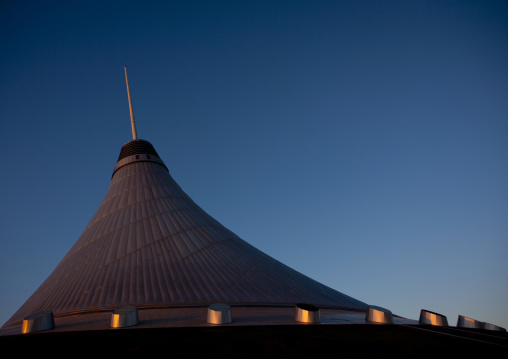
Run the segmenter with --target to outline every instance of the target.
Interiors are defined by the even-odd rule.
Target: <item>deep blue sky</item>
[[[127,64],[139,137],[151,141],[181,187],[205,210],[246,241],[284,263],[329,286],[365,302],[387,308],[400,315],[417,320],[422,307],[446,315],[453,326],[460,314],[508,328],[508,3],[504,1],[158,1],[15,1],[0,2],[0,112],[2,139],[0,283],[0,323],[4,323],[45,280],[81,234],[106,193],[120,148],[131,136],[123,67]]]

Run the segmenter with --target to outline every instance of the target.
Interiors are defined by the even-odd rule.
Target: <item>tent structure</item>
[[[365,304],[315,281],[279,262],[244,241],[219,223],[193,202],[173,179],[152,145],[146,141],[138,139],[127,142],[123,147],[114,170],[110,186],[100,206],[78,240],[49,277],[7,323],[18,322],[28,315],[45,310],[61,313],[91,311],[127,305],[139,306],[194,305],[218,302],[269,305],[292,304],[304,302],[321,306],[361,309],[367,308]]]
[[[330,357],[345,356],[360,357],[387,356],[397,358],[461,355],[468,356],[473,352],[487,352],[504,357],[508,346],[505,328],[460,316],[456,328],[449,327],[446,316],[422,309],[419,321],[399,317],[383,308],[366,304],[315,281],[272,258],[238,237],[201,209],[176,183],[153,146],[147,141],[138,139],[126,73],[133,139],[123,145],[113,172],[110,186],[98,209],[74,245],[46,280],[0,330],[0,344],[6,353],[21,350],[26,355],[79,353],[83,355],[132,355],[153,356],[163,353],[186,357],[224,358],[229,357]],[[234,307],[232,320],[230,307]]]
[[[147,141],[138,139],[129,95],[133,140],[123,145],[107,192],[97,211],[77,241],[53,272],[3,327],[20,323],[26,316],[43,311],[51,311],[56,315],[102,311],[128,305],[140,307],[167,307],[197,305],[206,305],[217,302],[242,305],[276,306],[304,303],[325,307],[365,310],[366,304],[315,281],[272,258],[241,239],[209,215],[195,203],[172,178],[166,166],[152,145]]]

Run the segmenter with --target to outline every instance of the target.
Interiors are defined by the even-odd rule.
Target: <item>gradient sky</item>
[[[3,137],[0,232],[0,324],[8,320],[55,268],[80,235],[106,193],[121,146],[132,138],[123,66],[127,65],[139,138],[151,141],[178,183],[197,204],[240,237],[271,256],[318,281],[369,304],[385,307],[400,315],[417,320],[422,308],[446,315],[453,326],[460,314],[508,328],[508,1],[100,1],[33,1],[5,0],[0,3],[0,115]]]

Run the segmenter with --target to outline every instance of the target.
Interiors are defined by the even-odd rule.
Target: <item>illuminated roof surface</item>
[[[28,315],[42,311],[53,311],[56,317],[61,314],[92,312],[128,305],[139,307],[205,305],[216,302],[223,302],[231,304],[274,306],[291,305],[302,302],[324,307],[365,310],[366,304],[315,281],[272,258],[241,239],[210,216],[188,197],[175,181],[151,144],[143,140],[132,140],[123,146],[108,190],[96,213],[74,245],[47,279],[3,327],[20,322]]]

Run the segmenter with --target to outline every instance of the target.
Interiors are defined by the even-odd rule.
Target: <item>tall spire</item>
[[[134,116],[132,103],[130,93],[129,84],[127,74],[126,64],[124,67],[125,72],[125,76],[126,80],[127,90],[129,105],[131,122],[131,126],[132,130],[133,140],[137,140],[137,134]]]

